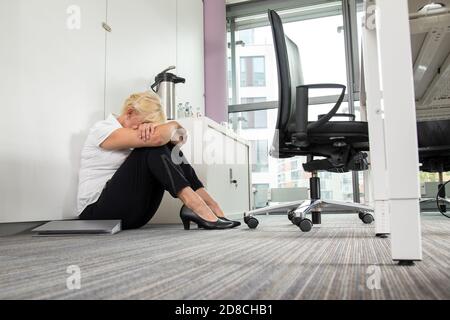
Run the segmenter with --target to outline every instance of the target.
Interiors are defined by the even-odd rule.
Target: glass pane
[[[343,15],[325,17],[286,23],[284,25],[285,33],[299,46],[303,76],[306,84],[319,83],[338,83],[347,84],[344,35],[342,30],[343,24]],[[236,66],[238,90],[235,102],[240,103],[243,98],[263,97],[268,101],[278,101],[278,80],[275,55],[271,30],[269,26],[236,31]],[[320,90],[311,90],[311,97],[338,94],[336,90],[318,89]]]
[[[243,42],[242,45],[253,45],[254,43],[254,33],[255,35],[254,29],[248,29],[240,32],[239,35],[238,39]]]
[[[240,57],[240,87],[264,87],[266,82],[265,67],[265,57],[261,56],[249,56],[245,57]]]
[[[253,158],[252,165],[252,171],[255,172],[267,172],[268,170],[268,140],[267,140],[261,139],[263,140],[251,140],[251,146],[252,160]]]
[[[305,84],[321,83],[332,83],[347,84],[344,34],[342,30],[343,24],[343,15],[333,16],[290,23],[284,25],[285,34],[295,42],[299,49],[302,68]],[[311,90],[312,96],[322,96],[332,94],[336,94],[327,90]]]
[[[261,208],[267,206],[267,204],[269,196],[269,190],[270,186],[269,184],[265,184],[257,183],[258,184],[253,184],[253,202],[254,200],[253,208],[258,209],[256,208]]]
[[[334,107],[335,103],[331,104],[325,104],[313,105],[309,106],[308,115],[309,122],[310,121],[317,121],[319,117],[319,116],[328,114],[330,110]],[[340,107],[337,113],[343,113],[347,114],[349,113],[349,109],[348,104],[347,102],[343,102]],[[350,118],[342,117],[335,117],[330,120],[331,121],[346,121],[350,120]]]
[[[439,188],[439,177],[438,173],[434,173],[420,172],[419,177],[420,175],[421,193],[421,197],[425,199],[430,198],[435,199],[437,195]],[[450,172],[444,172],[443,175],[443,181],[444,183],[450,180]],[[450,198],[450,183],[446,187],[446,199]]]
[[[238,118],[241,123],[241,129],[255,129],[259,128],[262,129],[267,128],[267,110],[258,110],[260,111],[241,113],[241,116]]]

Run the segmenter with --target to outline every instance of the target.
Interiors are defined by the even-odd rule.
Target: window
[[[277,116],[277,109],[265,109],[272,101],[275,108],[278,97],[278,81],[275,52],[271,29],[267,19],[262,15],[255,15],[235,18],[230,16],[230,33],[234,31],[236,43],[228,53],[230,57],[234,57],[236,73],[231,80],[233,90],[229,92],[234,104],[229,119],[239,119],[239,124],[234,127],[240,136],[252,142],[253,165],[252,184],[267,184],[271,188],[291,188],[296,187],[309,188],[310,173],[304,171],[302,165],[307,159],[303,157],[284,159],[272,158],[269,154],[269,148],[273,139]],[[296,43],[299,49],[304,83],[337,83],[347,85],[347,61],[344,34],[347,30],[344,23],[341,1],[334,1],[326,4],[300,8],[303,13],[298,15],[291,13],[297,10],[278,10],[284,22],[285,34]],[[339,174],[320,172],[323,199],[353,201],[352,173]],[[320,90],[311,90],[311,96],[315,99],[309,110],[309,120],[316,120],[319,115],[328,113],[334,104],[329,96],[339,95],[339,90]],[[247,111],[248,105],[239,112],[239,104],[253,104],[253,108],[266,101],[259,111]],[[349,113],[349,104],[345,101],[338,113]],[[335,120],[345,120],[343,117]],[[303,4],[299,1],[299,8]]]
[[[242,129],[252,129],[263,128],[267,128],[267,110],[258,110],[260,111],[252,112],[242,113],[243,121],[242,125]]]
[[[241,128],[244,129],[267,128],[267,110],[259,110],[254,112],[246,112],[240,113],[240,119],[242,122]],[[241,98],[241,103],[247,103],[264,102],[266,98]]]
[[[252,56],[248,57],[240,57],[240,87],[263,87],[266,85],[265,76],[265,57],[261,56]]]
[[[421,194],[422,198],[435,198],[438,192],[439,188],[439,177],[438,173],[434,173],[420,172],[420,178]],[[450,172],[443,172],[443,181],[444,183],[450,180]],[[446,187],[446,198],[450,198],[450,187],[448,184]]]
[[[243,30],[239,32],[239,40],[241,40],[242,41],[244,46],[254,44],[254,29],[246,29],[248,30]]]
[[[325,191],[321,190],[321,195],[322,199],[333,199],[333,192],[329,191]]]
[[[266,172],[268,169],[268,141],[266,140],[258,140],[256,141],[251,141],[252,153],[253,158],[252,156],[253,161],[252,166],[252,171],[255,172]]]
[[[254,198],[254,203],[253,205],[254,209],[261,208],[267,206],[269,193],[269,189],[270,185],[268,184],[253,184],[253,191],[254,195],[253,200]]]

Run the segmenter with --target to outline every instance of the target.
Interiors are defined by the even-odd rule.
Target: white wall
[[[0,0],[0,110],[2,115],[0,121],[0,222],[41,221],[76,217],[76,195],[80,152],[89,127],[110,111],[118,112],[123,101],[130,92],[146,90],[156,74],[170,64],[178,64],[191,86],[186,93],[181,92],[182,98],[192,102],[201,100],[203,93],[203,64],[196,57],[190,61],[200,65],[187,65],[188,61],[177,57],[177,40],[189,36],[195,39],[194,44],[202,43],[203,35],[198,33],[203,23],[195,20],[197,28],[181,28],[177,38],[177,16],[180,25],[186,26],[191,17],[199,17],[199,0],[69,0]],[[72,4],[81,8],[81,28],[74,30],[67,29],[67,9]],[[106,36],[101,24],[107,19],[113,30]],[[177,2],[184,7],[182,16],[177,14]],[[201,47],[190,52],[204,52]]]

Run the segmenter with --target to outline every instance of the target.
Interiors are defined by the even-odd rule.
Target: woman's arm
[[[107,150],[120,150],[132,148],[155,147],[164,145],[170,142],[177,130],[182,128],[175,120],[156,127],[148,140],[141,139],[137,130],[126,128],[117,129],[99,146]]]

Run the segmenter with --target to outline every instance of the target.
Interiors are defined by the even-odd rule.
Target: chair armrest
[[[345,96],[346,86],[338,84],[314,84],[310,85],[303,85],[296,87],[296,97],[295,124],[296,132],[293,136],[296,141],[307,141],[307,134],[308,130],[313,129],[319,127],[330,120],[334,116],[339,109],[343,101]],[[309,124],[308,121],[309,97],[309,89],[341,89],[342,91],[335,105],[328,114],[324,115],[315,122]]]
[[[356,116],[353,114],[336,113],[332,118],[337,117],[347,117],[351,119],[351,121],[355,121],[356,120]],[[318,117],[318,121],[319,120],[323,117],[327,115],[319,115]]]

